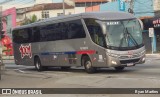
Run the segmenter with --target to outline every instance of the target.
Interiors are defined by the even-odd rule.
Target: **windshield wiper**
[[[126,39],[128,43],[128,47],[129,47],[130,41],[131,39],[132,43],[134,43],[135,46],[138,46],[138,43],[137,42],[130,33],[129,33],[127,28],[125,27],[123,22],[120,23],[122,24],[124,28],[123,32],[124,36],[123,34],[124,37],[120,40],[119,49],[121,47],[124,41],[124,39]]]
[[[127,27],[126,30],[127,35],[129,35],[128,38],[132,40],[135,46],[138,46],[138,43],[137,42],[131,34],[130,32],[129,34]],[[129,40],[128,42],[128,47],[129,45]]]

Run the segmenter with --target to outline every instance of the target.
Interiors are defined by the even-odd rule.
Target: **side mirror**
[[[143,22],[139,19],[137,20],[139,21],[142,31],[144,28]]]

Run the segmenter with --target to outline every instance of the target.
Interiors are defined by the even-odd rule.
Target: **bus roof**
[[[100,20],[120,20],[131,19],[135,19],[134,15],[130,14],[131,13],[121,12],[114,12],[106,11],[102,11],[100,12],[89,12],[77,14],[69,15],[65,16],[61,16],[49,18],[41,21],[29,24],[14,28],[14,29],[18,29],[30,27],[37,26],[37,25],[49,22],[58,20],[67,19],[75,17],[84,18],[94,18]]]

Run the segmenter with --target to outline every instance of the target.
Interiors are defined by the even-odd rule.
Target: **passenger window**
[[[37,42],[50,41],[61,40],[70,39],[81,38],[85,38],[86,36],[83,26],[81,22],[81,20],[72,20],[74,21],[70,21],[57,23],[47,25],[39,26],[40,27],[27,28],[19,30],[15,30],[14,33],[14,41],[18,43],[22,43]]]
[[[70,39],[81,38],[85,38],[86,36],[83,26],[81,22],[81,20],[74,20],[67,23],[69,24],[68,31],[68,38]]]
[[[38,27],[34,27],[33,29],[32,27],[33,40],[33,42],[39,42],[40,40],[40,31]]]
[[[101,27],[97,22],[96,24],[95,19],[85,19],[85,22],[88,29],[90,35],[93,42],[103,47],[106,47],[105,42],[105,38],[102,31]]]

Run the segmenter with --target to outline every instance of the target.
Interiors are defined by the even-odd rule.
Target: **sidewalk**
[[[159,58],[160,60],[160,54],[158,53],[156,54],[146,54],[146,58]]]

